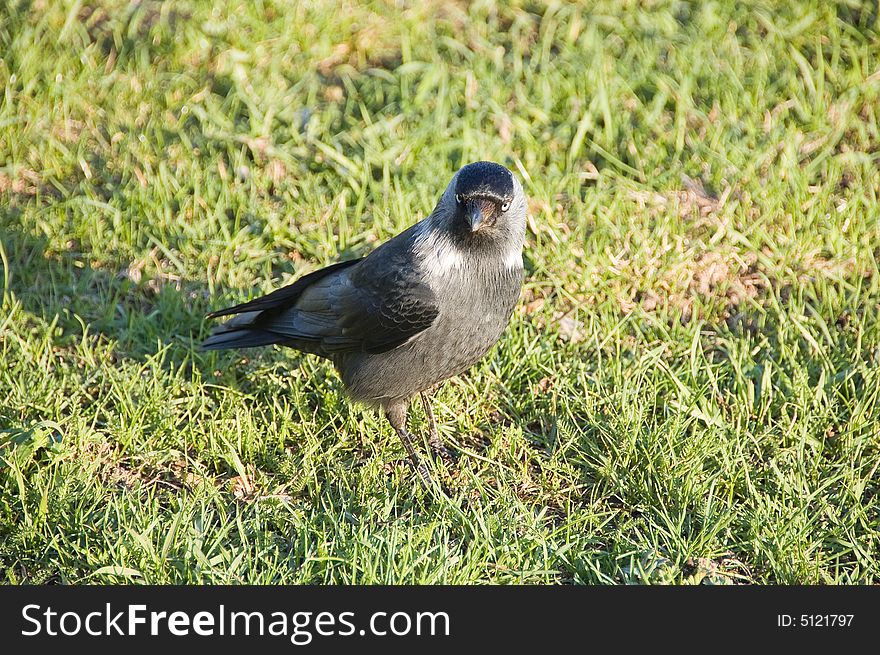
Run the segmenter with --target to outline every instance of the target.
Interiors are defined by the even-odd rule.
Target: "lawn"
[[[833,583],[880,583],[880,20],[874,2],[603,0],[575,5],[516,2],[325,3],[2,0],[0,11],[0,580],[4,583]],[[434,405],[442,436],[458,459],[430,463],[447,494],[422,489],[396,436],[378,413],[349,404],[332,365],[279,348],[208,354],[197,349],[210,327],[206,312],[270,291],[324,265],[360,255],[427,215],[455,169],[479,158],[501,162],[519,175],[530,198],[524,295],[502,340],[479,365],[436,390]],[[426,417],[415,402],[412,427],[425,434]]]

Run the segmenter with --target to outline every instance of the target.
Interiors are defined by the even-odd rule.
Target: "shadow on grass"
[[[117,341],[120,356],[140,358],[155,353],[161,344],[170,342],[185,346],[199,336],[208,304],[208,296],[205,284],[189,280],[152,277],[138,269],[138,263],[117,259],[102,263],[100,268],[93,267],[88,253],[82,252],[76,239],[68,241],[63,248],[52,247],[46,237],[25,228],[19,223],[17,210],[13,208],[0,211],[0,233],[9,269],[0,278],[0,290],[4,296],[8,293],[29,313],[42,319],[47,327],[53,324],[62,331],[62,338],[80,339],[85,331]],[[2,289],[8,280],[9,289]]]
[[[112,344],[113,364],[126,360],[143,363],[161,353],[158,365],[167,370],[184,368],[188,377],[194,370],[202,380],[212,380],[247,394],[254,393],[259,402],[271,407],[271,394],[278,390],[271,386],[267,389],[262,375],[275,364],[283,370],[299,367],[304,356],[289,350],[283,356],[264,348],[248,351],[201,352],[198,347],[212,324],[204,316],[210,311],[242,300],[240,291],[216,284],[211,294],[205,281],[188,279],[163,272],[170,268],[157,263],[163,255],[155,250],[142,259],[134,261],[106,252],[95,253],[95,246],[84,247],[74,239],[59,243],[26,222],[20,204],[36,202],[27,194],[13,194],[10,204],[0,209],[0,240],[8,271],[0,258],[0,298],[4,298],[4,313],[17,306],[24,312],[23,329],[30,332],[26,340],[50,338],[54,348],[75,349],[85,337]],[[307,394],[313,407],[319,405],[317,395]],[[319,372],[329,374],[329,369],[320,366]]]

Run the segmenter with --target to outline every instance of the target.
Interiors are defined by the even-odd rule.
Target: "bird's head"
[[[514,175],[505,167],[492,162],[480,161],[465,166],[455,175],[445,195],[449,220],[448,226],[454,235],[457,242],[491,243],[508,248],[517,246],[521,249],[525,230],[526,210],[526,199],[521,185]]]

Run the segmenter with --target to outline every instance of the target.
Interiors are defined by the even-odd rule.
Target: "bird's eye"
[[[457,194],[456,193],[455,198],[458,203],[462,203],[463,199],[463,198],[462,194]]]
[[[501,211],[504,212],[508,211],[510,207],[510,201],[505,201],[501,206]]]

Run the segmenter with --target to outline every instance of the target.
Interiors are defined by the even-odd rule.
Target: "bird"
[[[205,350],[238,349],[277,344],[330,360],[337,370],[349,399],[381,410],[403,444],[412,465],[427,487],[433,483],[429,471],[417,454],[407,424],[408,407],[417,394],[421,398],[429,425],[431,447],[445,453],[426,391],[474,366],[494,345],[505,330],[519,297],[524,280],[523,252],[528,202],[521,183],[509,169],[495,162],[479,161],[462,166],[453,176],[430,214],[361,258],[342,261],[310,273],[273,292],[241,304],[211,312],[206,318],[234,317],[214,327],[200,347]]]

